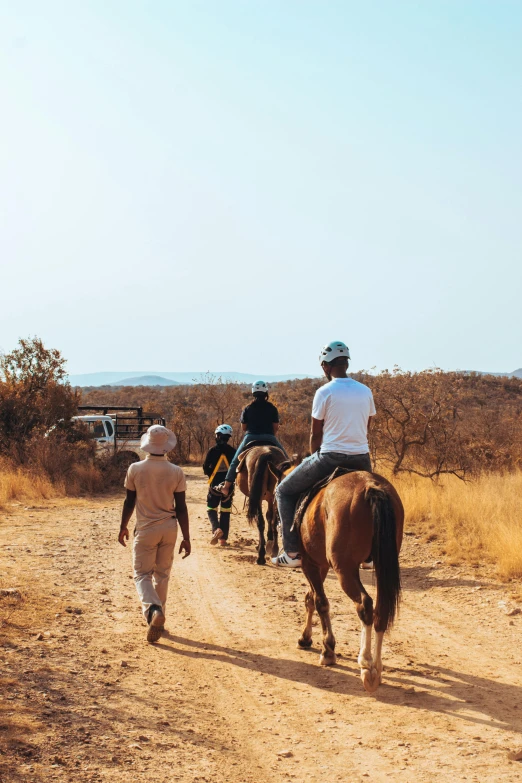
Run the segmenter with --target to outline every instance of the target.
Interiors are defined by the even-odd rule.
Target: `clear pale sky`
[[[62,0],[0,0],[0,251],[1,271],[0,348],[10,351],[20,336],[37,335],[64,353],[72,373],[109,370],[232,370],[256,373],[318,373],[318,349],[329,340],[342,339],[351,347],[353,369],[383,367],[512,370],[522,366],[522,47],[522,4],[517,0],[383,0],[365,3],[348,0]]]

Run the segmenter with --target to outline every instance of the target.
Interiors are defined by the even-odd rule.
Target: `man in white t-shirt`
[[[283,551],[271,560],[274,565],[297,567],[301,565],[299,532],[293,527],[295,510],[299,496],[339,466],[353,470],[372,471],[368,443],[368,419],[376,413],[372,391],[366,386],[346,376],[350,357],[348,346],[338,341],[325,346],[319,357],[322,368],[329,382],[317,390],[313,401],[310,443],[311,456],[307,458],[278,485],[276,492],[278,509],[282,524]]]
[[[175,447],[177,440],[173,432],[160,425],[152,425],[141,438],[141,449],[148,454],[143,461],[134,463],[129,467],[125,481],[126,495],[122,513],[121,525],[118,540],[124,547],[129,537],[128,524],[135,508],[136,522],[133,543],[133,567],[135,584],[142,606],[144,616],[148,624],[147,641],[157,642],[164,628],[169,578],[172,566],[179,522],[183,537],[179,551],[185,557],[190,555],[191,549],[188,514],[185,497],[186,479],[182,469],[167,460],[167,454]]]

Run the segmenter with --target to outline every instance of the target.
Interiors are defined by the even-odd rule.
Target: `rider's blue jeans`
[[[247,432],[236,451],[228,470],[226,477],[226,481],[234,482],[236,477],[240,454],[245,450],[249,443],[256,441],[261,441],[265,443],[271,443],[283,451],[283,452],[287,458],[288,456],[283,446],[273,434],[256,434]]]
[[[330,475],[336,467],[342,467],[355,471],[359,470],[371,472],[371,461],[368,453],[355,455],[333,452],[322,453],[318,452],[303,460],[276,488],[277,506],[282,525],[283,548],[287,552],[298,552],[300,548],[300,534],[295,528],[292,529],[296,507],[300,495],[310,489],[319,481]]]

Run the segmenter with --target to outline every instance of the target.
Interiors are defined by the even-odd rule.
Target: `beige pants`
[[[164,613],[167,599],[168,585],[173,559],[178,527],[176,518],[168,518],[162,522],[135,532],[133,544],[133,560],[134,580],[145,618],[148,619],[148,612],[151,605],[161,606]]]

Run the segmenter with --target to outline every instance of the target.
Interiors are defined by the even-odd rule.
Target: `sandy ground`
[[[486,569],[453,568],[441,561],[435,546],[407,534],[402,557],[404,597],[398,623],[384,643],[384,682],[374,697],[365,693],[357,673],[359,628],[355,610],[331,575],[327,582],[340,661],[332,670],[319,667],[319,626],[310,653],[295,646],[304,614],[305,581],[301,573],[253,565],[255,533],[241,516],[234,516],[229,549],[210,548],[203,477],[191,468],[188,492],[194,550],[186,561],[176,556],[171,584],[166,636],[156,645],[148,645],[131,576],[130,553],[116,543],[122,496],[50,502],[34,508],[16,505],[0,518],[0,587],[18,587],[24,599],[0,598],[1,703],[0,708],[0,781],[132,781],[237,783],[251,781],[441,781],[521,781],[522,762],[510,761],[509,754],[522,748],[522,614],[507,615],[503,600],[513,609],[510,588],[497,582]],[[371,573],[362,578],[371,586]]]

